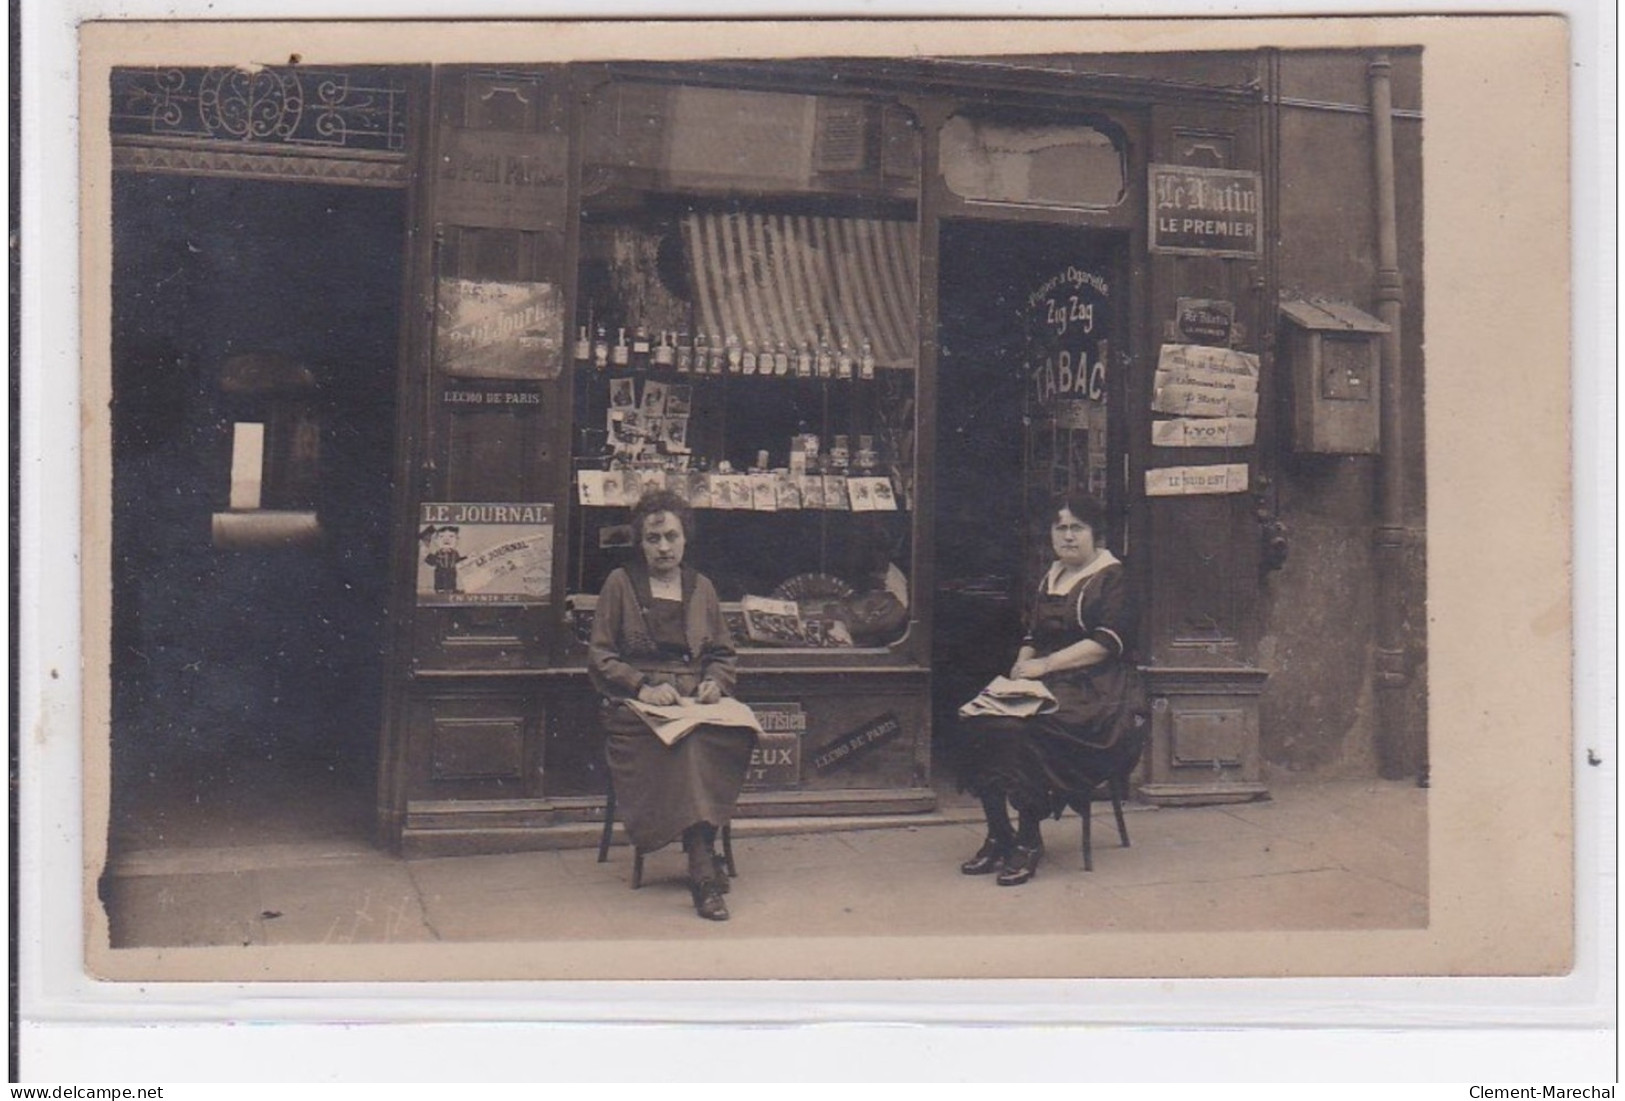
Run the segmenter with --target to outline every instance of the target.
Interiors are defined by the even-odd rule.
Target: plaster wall
[[[1373,666],[1378,595],[1372,539],[1380,508],[1378,457],[1296,454],[1284,432],[1276,462],[1277,508],[1288,529],[1290,554],[1284,568],[1264,579],[1262,665],[1272,674],[1261,704],[1262,753],[1269,772],[1327,778],[1376,774]],[[1282,56],[1278,268],[1282,298],[1324,296],[1376,314],[1377,239],[1375,174],[1364,55],[1321,53]],[[1426,740],[1425,519],[1421,263],[1421,122],[1409,114],[1419,111],[1420,54],[1396,52],[1393,77],[1399,248],[1405,300],[1402,312],[1403,452],[1406,470],[1405,639],[1412,677],[1403,694],[1404,739],[1421,762]]]

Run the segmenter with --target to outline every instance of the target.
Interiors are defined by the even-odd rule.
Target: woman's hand
[[[1013,679],[1041,679],[1051,671],[1048,661],[1042,658],[1028,658],[1016,661],[1011,674]]]
[[[669,706],[677,704],[680,698],[679,693],[673,685],[667,684],[645,684],[638,689],[637,698],[640,702],[653,706]]]
[[[706,679],[699,682],[696,688],[695,695],[696,701],[701,704],[710,704],[718,702],[722,697],[722,692],[720,687],[714,680]]]

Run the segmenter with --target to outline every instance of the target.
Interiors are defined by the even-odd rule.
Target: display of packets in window
[[[630,412],[635,411],[647,416],[688,415],[692,410],[692,388],[690,384],[648,380],[640,389],[636,379],[628,377],[610,379],[608,409]]]
[[[611,378],[606,416],[607,439],[614,454],[623,457],[660,453],[681,455],[689,453],[688,432],[693,396],[691,384],[651,380],[640,387],[634,378]]]
[[[896,511],[899,506],[890,479],[876,476],[794,475],[782,471],[742,474],[625,468],[604,471],[584,470],[577,473],[578,502],[585,506],[631,506],[645,493],[663,489],[676,493],[696,509],[773,512],[809,510]]]
[[[691,451],[688,442],[689,417],[685,415],[666,415],[650,414],[634,410],[610,409],[606,421],[607,437],[612,450],[617,456],[631,456],[656,452],[671,454],[687,454]]]

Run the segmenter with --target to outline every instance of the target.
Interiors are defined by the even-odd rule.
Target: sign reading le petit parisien
[[[1261,182],[1258,172],[1152,164],[1150,168],[1150,252],[1253,257],[1261,255]]]

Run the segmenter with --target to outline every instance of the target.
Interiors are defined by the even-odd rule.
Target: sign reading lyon
[[[1190,254],[1247,257],[1259,257],[1262,244],[1261,179],[1258,173],[1238,170],[1152,164],[1150,168],[1150,251],[1157,253]]]

